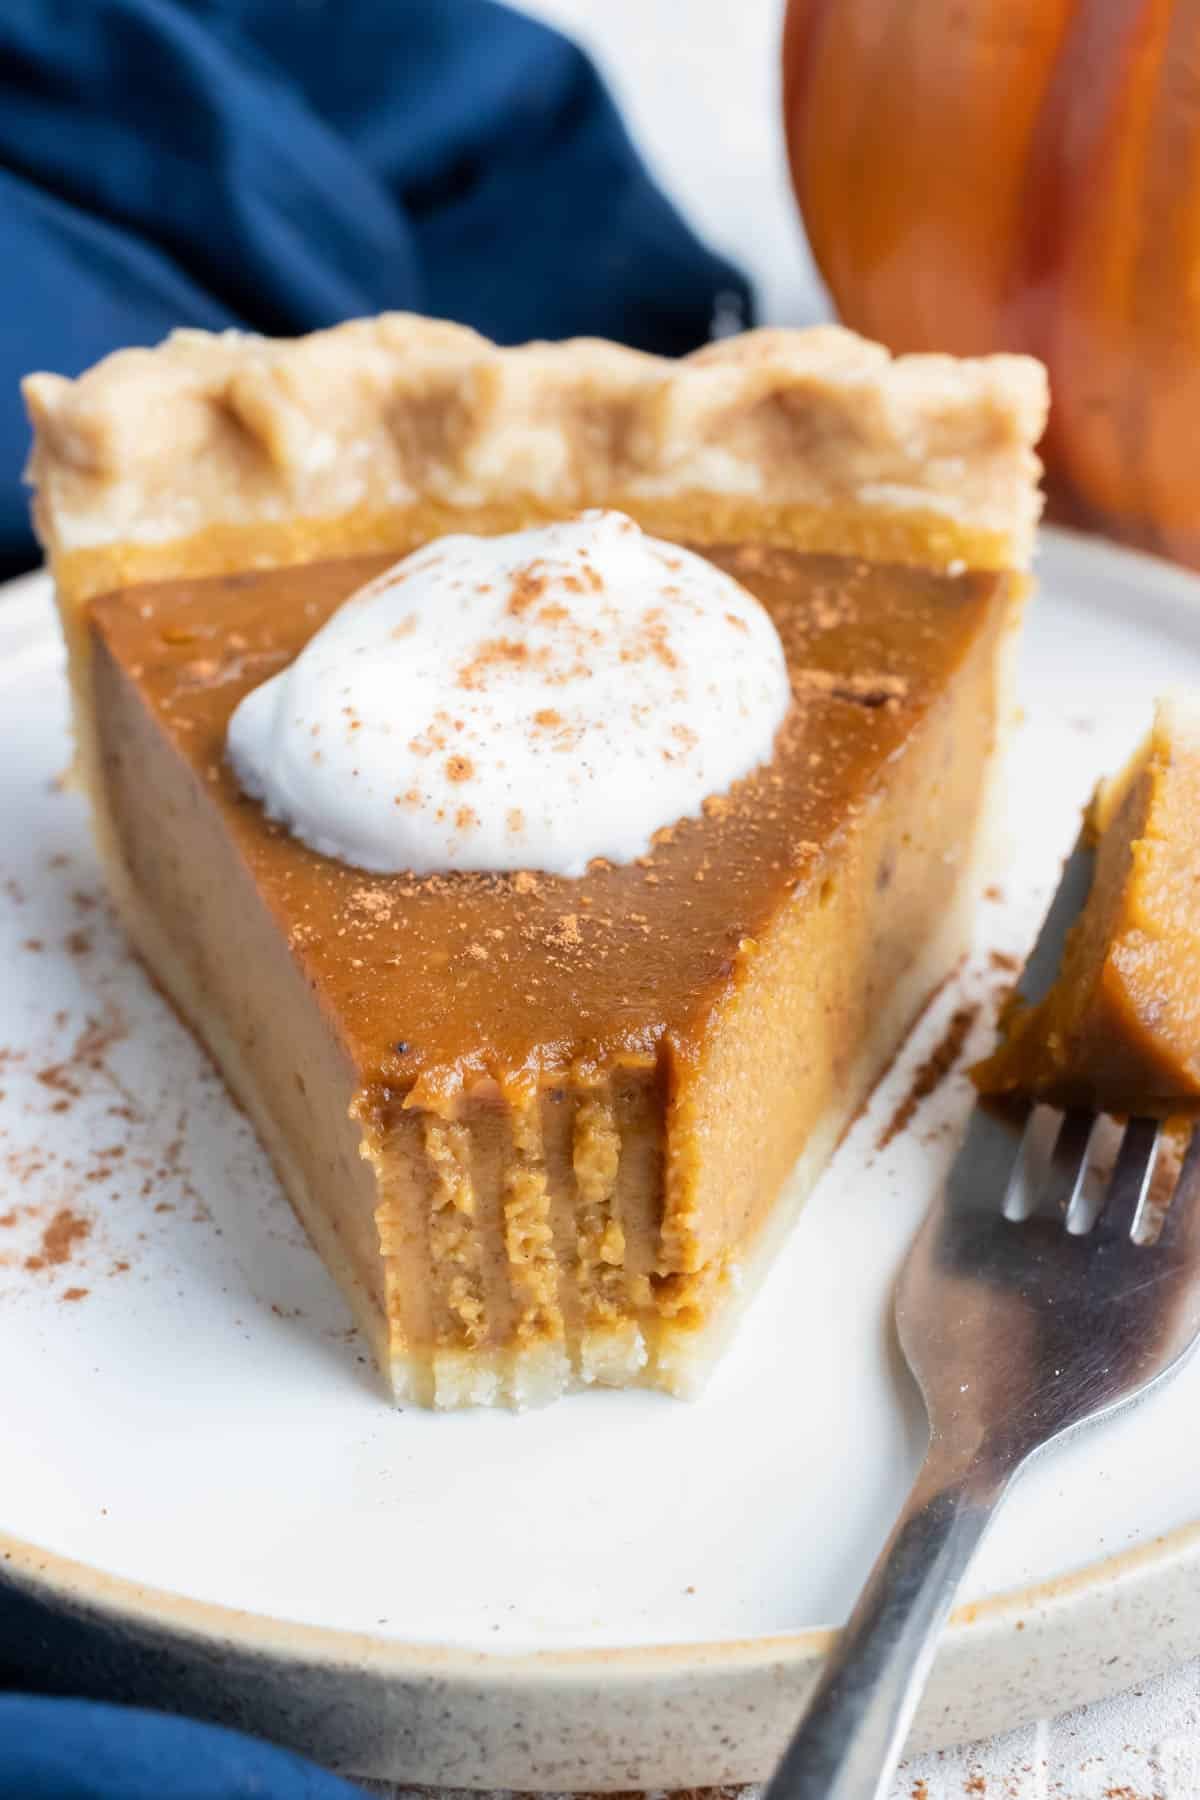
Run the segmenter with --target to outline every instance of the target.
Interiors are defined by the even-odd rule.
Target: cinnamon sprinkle
[[[92,1222],[67,1206],[58,1210],[42,1233],[40,1254],[26,1258],[25,1267],[33,1271],[49,1266],[60,1266],[71,1260],[76,1245],[86,1240],[92,1232]]]
[[[380,889],[363,886],[353,891],[350,896],[351,903],[355,908],[364,912],[371,918],[383,923],[390,919],[392,910],[391,901],[385,892]]]
[[[806,690],[868,707],[896,707],[908,694],[908,683],[904,678],[886,673],[838,674],[826,669],[812,668],[793,671],[792,688],[799,695]]]
[[[513,573],[510,596],[505,610],[510,617],[519,618],[543,595],[549,580],[539,561],[534,561]]]
[[[565,948],[577,946],[582,942],[582,935],[580,930],[578,916],[574,914],[564,914],[559,919],[556,925],[548,935],[547,941],[551,946]]]
[[[468,691],[480,691],[485,687],[487,675],[500,667],[528,665],[532,661],[545,662],[546,651],[534,658],[527,643],[513,638],[498,637],[482,641],[474,656],[458,670],[456,686]]]
[[[978,1002],[959,1006],[952,1015],[940,1041],[915,1071],[907,1094],[897,1107],[877,1142],[877,1150],[883,1150],[907,1127],[924,1101],[933,1094],[957,1064],[966,1040],[980,1011]]]

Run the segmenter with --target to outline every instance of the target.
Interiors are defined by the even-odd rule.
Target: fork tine
[[[1045,1107],[1033,1106],[1028,1113],[1016,1144],[1012,1167],[1003,1201],[1004,1216],[1012,1221],[1023,1221],[1039,1212],[1041,1196],[1044,1190],[1055,1126],[1055,1115]]]
[[[1088,1149],[1096,1123],[1096,1115],[1084,1109],[1071,1109],[1064,1114],[1051,1154],[1050,1163],[1038,1210],[1044,1215],[1066,1219],[1082,1187],[1087,1168]]]
[[[1131,1236],[1136,1218],[1152,1178],[1162,1131],[1161,1120],[1143,1117],[1132,1117],[1127,1124],[1114,1169],[1103,1200],[1096,1229],[1103,1237],[1114,1238]]]
[[[1195,1248],[1200,1236],[1200,1126],[1193,1129],[1173,1192],[1168,1203],[1157,1242],[1162,1245],[1186,1250]]]

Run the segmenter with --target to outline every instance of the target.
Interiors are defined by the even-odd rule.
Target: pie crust
[[[134,580],[298,561],[335,553],[406,548],[452,529],[497,530],[598,505],[622,509],[651,530],[700,542],[756,541],[935,566],[1026,567],[1040,507],[1036,445],[1046,422],[1047,388],[1043,366],[1026,356],[998,355],[972,360],[889,353],[840,327],[759,330],[724,340],[675,362],[590,339],[501,349],[467,328],[394,313],[290,340],[179,330],[158,348],[118,351],[76,380],[36,373],[22,385],[36,437],[29,467],[37,526],[67,593],[77,598]]]

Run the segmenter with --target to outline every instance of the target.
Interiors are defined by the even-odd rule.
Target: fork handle
[[[766,1800],[874,1800],[885,1793],[930,1669],[937,1639],[950,1611],[958,1583],[1007,1486],[1008,1475],[985,1476],[978,1467],[949,1482],[937,1478],[929,1458],[828,1661],[804,1717],[766,1793]]]

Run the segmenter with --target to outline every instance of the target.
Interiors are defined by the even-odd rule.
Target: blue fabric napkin
[[[410,309],[465,322],[504,342],[594,333],[663,353],[684,352],[707,339],[716,301],[749,320],[750,298],[741,275],[702,246],[647,175],[591,62],[563,36],[491,0],[4,0],[0,7],[0,574],[31,564],[36,555],[19,478],[29,435],[17,394],[18,377],[36,367],[72,375],[119,345],[153,343],[178,325],[294,334],[388,308]]]
[[[364,1800],[363,1790],[317,1768],[303,1758],[229,1730],[132,1708],[15,1696],[0,1696],[0,1794],[7,1800]]]
[[[117,346],[153,343],[178,325],[294,334],[386,308],[413,309],[466,322],[502,341],[596,333],[663,353],[680,353],[706,340],[716,304],[749,320],[750,296],[740,273],[702,246],[646,174],[590,61],[565,38],[490,0],[0,0],[0,575],[37,559],[19,476],[29,438],[16,382],[34,367],[72,375]],[[301,1800],[333,1800],[357,1791],[285,1753],[213,1727],[114,1706],[0,1695],[0,1795],[29,1800]]]

